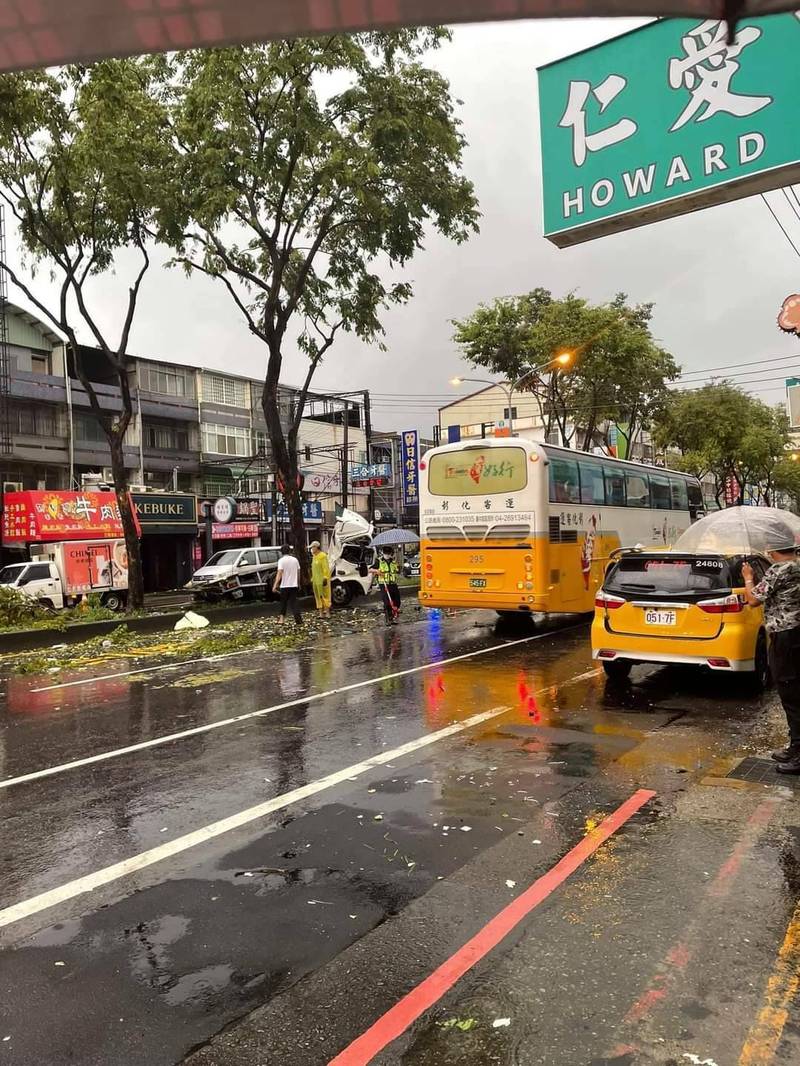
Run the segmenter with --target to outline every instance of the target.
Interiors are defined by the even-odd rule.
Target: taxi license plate
[[[677,612],[674,610],[665,610],[649,609],[645,611],[645,622],[647,625],[670,626],[676,625],[677,621]]]
[[[470,578],[469,584],[471,588],[486,588],[487,584],[487,579],[483,578]]]

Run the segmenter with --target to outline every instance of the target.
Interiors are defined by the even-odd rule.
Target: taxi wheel
[[[755,662],[755,669],[748,679],[748,687],[754,695],[760,694],[770,686],[771,682],[766,636],[762,633],[758,637],[754,658]]]
[[[623,659],[612,661],[603,661],[603,668],[608,678],[614,681],[622,681],[628,678],[632,669],[633,662]]]

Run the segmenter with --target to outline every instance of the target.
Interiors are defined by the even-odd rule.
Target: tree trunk
[[[275,465],[276,474],[283,486],[283,495],[288,514],[291,534],[291,540],[300,564],[303,583],[310,584],[310,567],[306,545],[302,503],[302,499],[298,485],[298,471],[297,456],[289,447],[281,424],[278,400],[277,382],[272,383],[268,374],[262,397],[262,406]]]
[[[129,492],[127,472],[124,465],[123,436],[114,434],[110,441],[111,461],[116,496],[122,522],[128,562],[128,608],[135,610],[143,608],[143,578],[141,558],[141,547],[135,524],[133,506]]]

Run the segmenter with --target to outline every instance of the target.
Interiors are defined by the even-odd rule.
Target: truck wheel
[[[632,668],[632,661],[621,659],[613,661],[603,661],[603,668],[609,680],[620,682],[626,680],[630,675]]]
[[[126,601],[125,595],[122,592],[112,591],[104,594],[102,601],[102,605],[109,610],[117,612],[124,609]]]
[[[331,596],[333,604],[340,607],[346,606],[352,601],[353,593],[349,584],[345,584],[341,582],[332,583],[331,590]]]

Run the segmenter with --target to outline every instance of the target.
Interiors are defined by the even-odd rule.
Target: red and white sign
[[[258,538],[260,530],[258,522],[234,522],[232,523],[215,523],[212,528],[213,540]]]
[[[2,527],[2,541],[6,544],[123,537],[123,528],[115,492],[24,491],[5,494]],[[138,534],[141,530],[134,510],[134,519]]]
[[[111,588],[124,589],[128,587],[128,566],[126,546],[123,540],[111,542],[89,543],[71,543],[64,546],[63,551],[64,577],[70,595],[83,594],[98,590]]]

